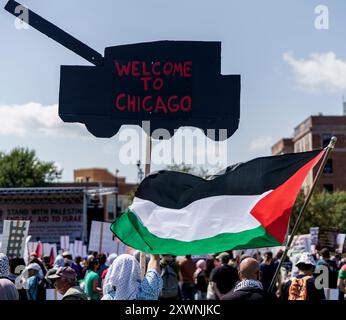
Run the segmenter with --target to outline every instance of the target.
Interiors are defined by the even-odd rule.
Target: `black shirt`
[[[221,294],[225,294],[229,292],[232,288],[233,289],[236,283],[239,279],[237,270],[233,267],[228,265],[222,265],[221,267],[215,268],[212,272],[210,277],[210,281],[215,282],[217,286],[217,287]]]

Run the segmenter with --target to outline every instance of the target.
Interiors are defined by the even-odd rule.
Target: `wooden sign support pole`
[[[151,164],[151,160],[152,142],[151,135],[147,134],[146,141],[146,152],[145,171],[145,177],[146,177],[150,174]],[[140,252],[140,260],[141,274],[142,278],[144,277],[146,270],[146,253],[144,252]]]

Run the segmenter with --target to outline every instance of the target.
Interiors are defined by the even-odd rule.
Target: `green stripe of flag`
[[[146,252],[154,254],[167,254],[178,255],[195,254],[195,255],[213,253],[228,250],[234,250],[254,248],[278,246],[280,243],[268,233],[262,226],[237,233],[223,233],[211,238],[196,240],[189,242],[181,241],[173,239],[161,238],[153,234],[146,228],[132,211],[126,210],[111,226],[111,231],[121,240],[127,245],[133,248]]]

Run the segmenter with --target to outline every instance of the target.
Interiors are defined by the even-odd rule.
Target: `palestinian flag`
[[[247,162],[228,167],[224,172],[208,180],[186,173],[171,171],[162,171],[152,174],[145,178],[139,186],[132,204],[111,226],[112,232],[127,245],[145,252],[177,255],[214,253],[226,250],[278,246],[284,242],[292,209],[303,182],[309,172],[319,161],[323,156],[325,149],[308,152],[258,158]]]

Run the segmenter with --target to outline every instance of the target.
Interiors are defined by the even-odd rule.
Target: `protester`
[[[27,283],[27,294],[28,300],[44,300],[45,298],[45,287],[43,281],[44,276],[41,269],[40,265],[36,263],[31,263],[27,266],[26,271],[28,276]]]
[[[260,280],[262,284],[265,291],[268,291],[270,285],[275,273],[278,266],[278,262],[274,261],[273,258],[273,254],[271,251],[267,251],[264,255],[264,260],[260,265]],[[273,288],[275,293],[276,289],[277,290],[276,286]],[[280,282],[280,277],[278,277],[278,281]]]
[[[223,295],[229,292],[234,287],[236,283],[239,279],[237,269],[233,267],[228,265],[230,259],[230,255],[226,252],[222,252],[215,259],[220,261],[221,265],[213,270],[209,280],[214,291],[217,299],[221,299]]]
[[[340,291],[339,300],[345,300],[346,288],[346,264],[344,264],[339,271],[338,276],[338,287]]]
[[[63,254],[58,254],[55,259],[54,262],[53,268],[55,268],[64,267],[65,265],[64,259],[62,255]]]
[[[44,256],[43,259],[43,261],[45,268],[47,271],[53,268],[53,265],[50,264],[50,256]]]
[[[180,295],[179,288],[179,266],[176,264],[172,255],[162,255],[162,258],[160,262],[161,274],[162,281],[163,283],[161,292],[160,296],[160,300],[172,299],[174,300],[178,299]]]
[[[62,267],[57,270],[55,274],[48,276],[49,279],[54,281],[54,285],[58,292],[63,295],[62,300],[88,300],[86,294],[84,294],[76,284],[77,276],[75,271],[70,267]]]
[[[207,259],[206,263],[207,263],[206,276],[209,280],[212,272],[215,268],[220,266],[220,261],[218,261],[215,257]],[[209,300],[216,300],[216,295],[213,289],[212,284],[211,282],[208,282],[207,290],[207,294],[206,299]]]
[[[0,252],[0,300],[19,300],[19,295],[14,283],[9,279],[10,275],[10,270],[8,257],[4,254]]]
[[[42,273],[43,278],[46,275],[47,271],[47,270],[44,264],[41,259],[37,256],[36,252],[32,252],[30,255],[29,260],[29,264],[33,264],[35,263],[39,265]]]
[[[316,264],[312,255],[307,253],[303,253],[300,257],[296,265],[299,271],[298,277],[294,277],[284,284],[282,288],[282,294],[281,296],[282,300],[304,300],[315,301],[324,300],[325,298],[324,292],[323,288],[318,289],[315,284],[315,279],[313,276],[313,274]]]
[[[26,265],[25,260],[22,258],[15,257],[10,260],[10,280],[16,284],[17,282],[18,286],[17,288],[19,296],[19,300],[24,301],[28,300],[27,299],[27,294],[26,290],[21,284],[21,278],[20,276],[24,269],[25,271]]]
[[[93,260],[89,262],[88,269],[88,271],[85,278],[84,291],[91,299],[92,300],[100,300],[102,293],[102,288],[99,287],[100,279],[99,275],[98,275],[97,271],[99,267],[99,262],[97,259],[93,259]]]
[[[65,266],[70,266],[76,273],[78,277],[79,275],[79,269],[77,265],[73,260],[72,254],[68,251],[64,251],[62,255],[64,259],[64,262]]]
[[[238,273],[240,281],[236,284],[235,288],[228,293],[222,296],[221,300],[249,300],[253,301],[262,300],[266,299],[268,297],[266,292],[264,291],[262,283],[259,280],[259,264],[256,259],[249,257],[242,260],[240,264]]]
[[[99,255],[98,253],[97,259],[99,260],[99,264],[100,264],[99,268],[97,272],[101,280],[102,273],[107,269],[108,269],[108,266],[106,264],[107,257],[104,253],[100,253]]]
[[[119,256],[114,260],[107,273],[103,290],[104,295],[102,300],[158,300],[162,287],[162,279],[160,273],[160,262],[159,255],[151,255],[150,258],[145,276],[143,280],[141,280],[141,272],[139,263],[132,255],[124,254]]]
[[[328,287],[333,289],[337,288],[338,270],[336,262],[330,259],[330,251],[326,248],[324,248],[320,251],[321,259],[317,261],[316,267],[323,266],[325,266],[328,270]]]
[[[207,264],[205,260],[202,259],[197,261],[196,266],[196,270],[194,274],[195,286],[196,286],[197,294],[197,300],[206,300],[207,296],[208,281],[208,277],[206,275]]]
[[[77,280],[81,280],[82,278],[82,274],[83,268],[81,264],[82,262],[82,258],[81,256],[77,256],[74,261],[78,269],[77,276]]]
[[[108,270],[110,266],[117,257],[117,254],[113,253],[111,254],[107,257],[106,264],[107,268],[103,271],[101,275],[101,279],[104,280],[108,272]]]
[[[89,267],[88,267],[90,263],[90,262],[94,260],[94,256],[93,255],[89,255],[86,259],[83,260],[83,264],[82,265],[83,269],[82,270],[81,279],[85,279],[86,276],[89,269]]]
[[[194,300],[195,291],[194,274],[194,273],[196,269],[195,263],[191,260],[191,255],[187,255],[182,259],[179,264],[180,266],[180,270],[182,286],[181,288],[182,290],[182,296],[184,300]]]

